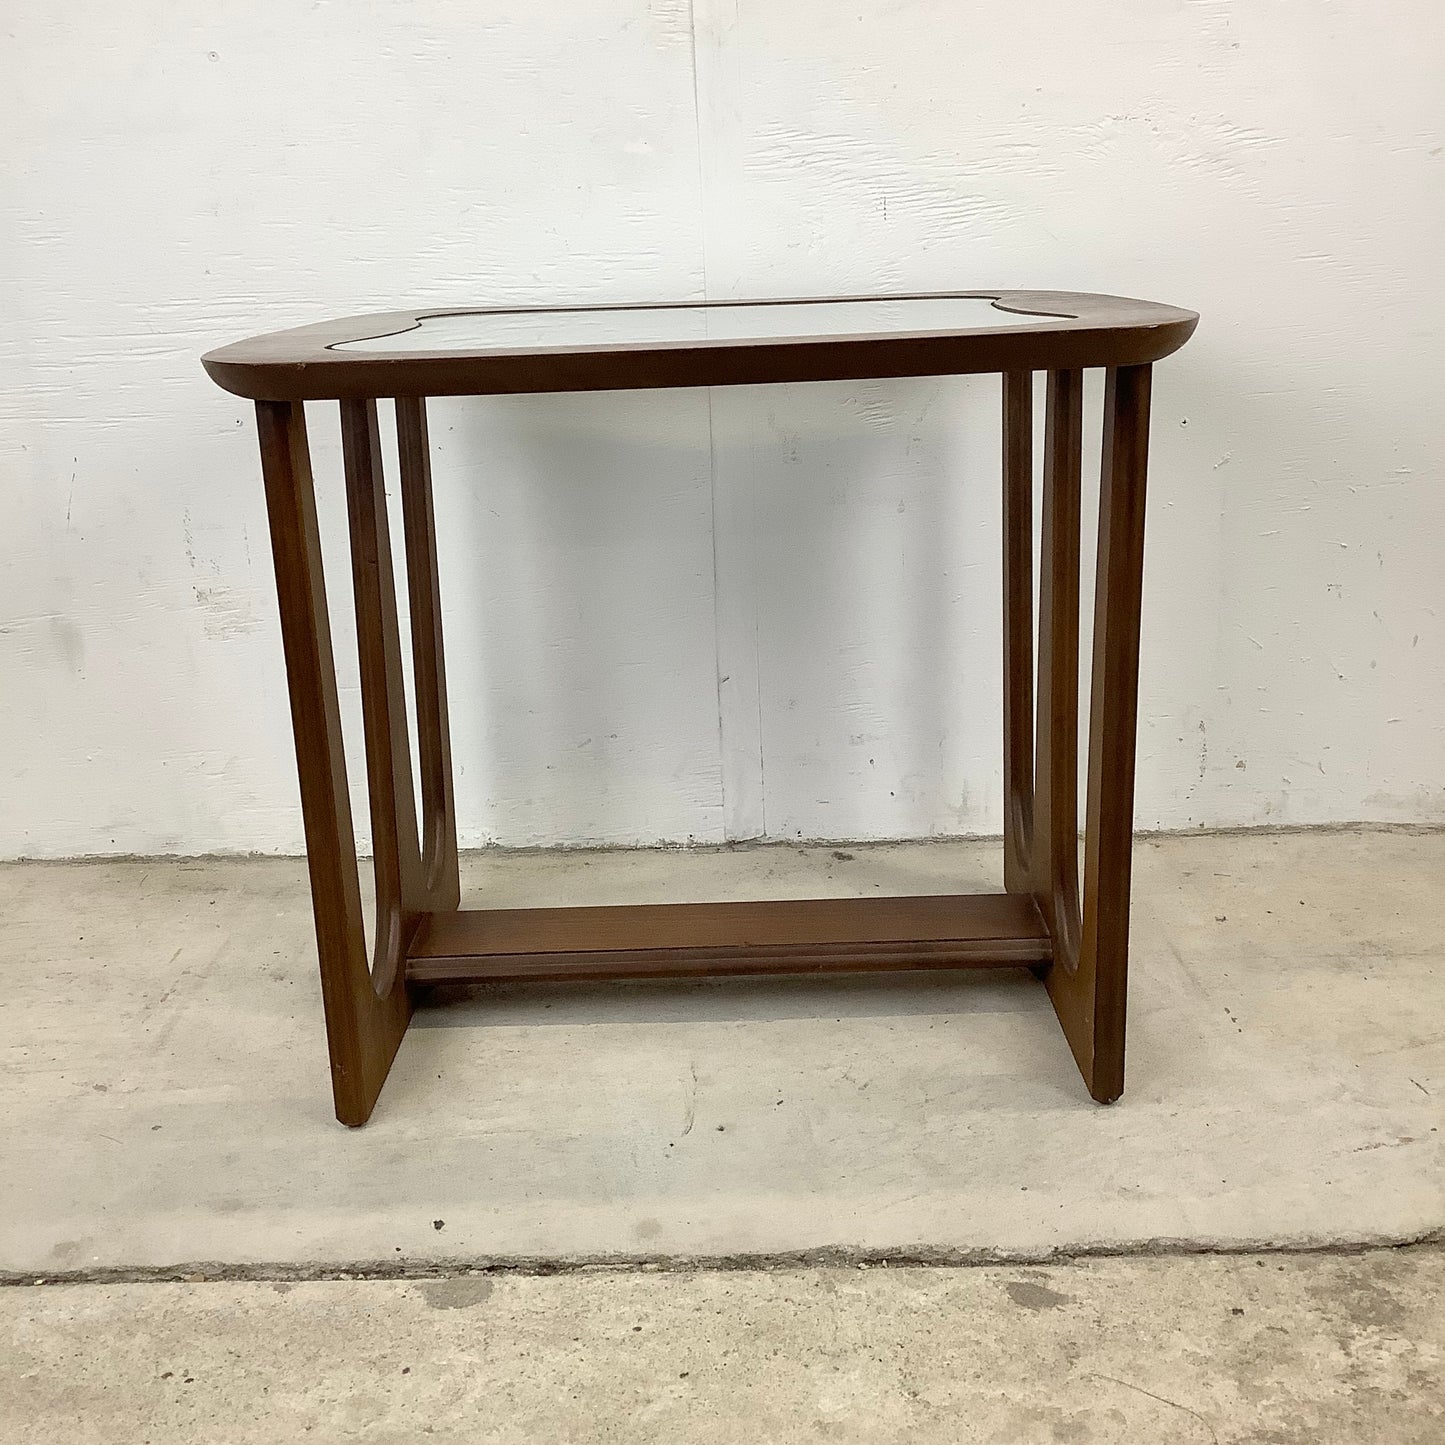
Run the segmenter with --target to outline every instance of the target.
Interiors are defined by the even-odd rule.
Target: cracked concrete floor
[[[1116,1107],[1088,1103],[1041,989],[1026,973],[481,991],[450,995],[417,1017],[371,1125],[349,1132],[331,1120],[304,866],[293,860],[8,865],[0,869],[7,1092],[0,1165],[0,1308],[14,1341],[0,1368],[0,1440],[520,1439],[1190,1441],[1439,1441],[1444,1300],[1439,1252],[1115,1258],[1036,1266],[1069,1253],[1218,1248],[1318,1249],[1438,1237],[1445,1214],[1443,1155],[1445,834],[1367,831],[1140,840],[1136,861],[1128,1089]],[[997,884],[997,847],[954,844],[469,858],[470,897],[502,904],[963,891]],[[834,1263],[823,1269],[476,1275],[475,1268],[707,1259]],[[288,1281],[346,1267],[444,1275],[434,1280]],[[126,1278],[229,1273],[254,1282],[125,1283]],[[848,1269],[889,1256],[943,1262],[934,1268]]]
[[[0,1365],[0,1436],[10,1445],[142,1445],[286,1441],[461,1442],[788,1442],[1028,1445],[1438,1445],[1445,1432],[1445,1254],[1418,1247],[1358,1255],[1106,1258],[1050,1267],[870,1268],[478,1276],[414,1281],[68,1285],[0,1290],[0,1316],[10,1341]]]

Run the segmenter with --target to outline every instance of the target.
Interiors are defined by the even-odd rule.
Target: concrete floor
[[[1445,1253],[1417,1248],[1364,1255],[1099,1259],[1055,1267],[901,1268],[471,1277],[405,1282],[72,1285],[0,1290],[0,1437],[10,1445],[182,1445],[293,1441],[573,1442],[685,1445],[788,1442],[1027,1445],[1439,1445],[1445,1431]]]
[[[1026,974],[473,991],[419,1015],[370,1126],[348,1132],[331,1119],[304,868],[294,861],[150,862],[0,867],[7,1098],[0,1156],[0,1317],[11,1341],[0,1360],[0,1441],[540,1440],[712,1441],[1435,1442],[1445,1438],[1445,1173],[1443,1169],[1445,835],[1368,832],[1161,839],[1137,846],[1129,1086],[1108,1110],[1087,1101],[1041,988]],[[472,897],[504,904],[944,891],[996,885],[997,848],[939,845],[469,858]],[[1437,1244],[1350,1254],[1201,1254],[1207,1248],[1328,1249],[1415,1239]]]
[[[480,991],[419,1013],[370,1125],[352,1132],[332,1120],[304,867],[289,860],[10,865],[0,869],[7,1095],[0,1155],[0,1270],[21,1277],[195,1265],[476,1264],[525,1261],[888,1255],[956,1262],[1159,1245],[1296,1246],[1410,1240],[1445,1224],[1445,968],[1445,834],[1368,832],[1157,839],[1137,846],[1128,1082],[1122,1102],[1104,1109],[1087,1100],[1042,988],[1025,973]],[[990,886],[998,848],[975,843],[871,847],[472,857],[465,866],[471,895],[504,904],[926,891]]]

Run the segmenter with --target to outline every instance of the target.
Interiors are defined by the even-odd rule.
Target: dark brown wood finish
[[[1004,873],[1006,889],[1031,892],[1034,784],[1034,669],[1032,512],[1033,478],[1033,373],[1025,371],[1003,374],[1003,516],[1004,742],[1005,756],[1004,821]]]
[[[1082,405],[1082,373],[1053,371],[1048,376],[1041,553],[1038,685],[1035,755],[1036,782],[1032,860],[1033,890],[1057,946],[1070,957],[1075,952],[1078,929],[1078,889],[1077,764]]]
[[[1150,381],[1150,367],[1111,369],[1107,376],[1096,575],[1084,879],[1081,905],[1078,860],[1078,761],[1081,379],[1075,372],[1049,374],[1045,465],[1033,826],[1026,843],[1006,854],[1006,887],[1035,899],[1052,941],[1052,958],[1040,971],[1083,1078],[1096,1101],[1113,1102],[1123,1089],[1138,663]],[[1018,700],[1006,722],[1006,750],[1016,753],[1029,667],[1027,630],[1016,618],[1027,605],[1027,587],[1016,566],[1006,586],[1007,688]],[[1005,542],[1007,556],[1020,548],[1030,522],[1017,497],[1023,486],[1016,476],[1005,496],[1015,500],[1006,522],[1016,534]]]
[[[1050,939],[1032,897],[991,894],[969,895],[468,911],[433,914],[412,945],[407,977],[422,983],[601,978],[692,977],[709,975],[855,971],[1028,965],[1051,958]]]
[[[462,355],[338,355],[326,346],[415,324],[418,312],[303,329],[212,352],[205,365],[221,384],[258,399],[258,423],[296,743],[337,1117],[351,1125],[369,1117],[411,1013],[411,991],[438,983],[643,978],[1031,965],[1043,977],[1068,1042],[1093,1098],[1110,1102],[1122,1089],[1145,481],[1151,362],[1184,342],[1197,320],[1192,313],[1114,298],[985,292],[1011,310],[1063,313],[1021,330],[579,350],[535,348]],[[560,390],[968,371],[1004,372],[1005,894],[461,912],[436,540],[424,392]],[[340,398],[377,890],[376,956],[367,959],[302,396]],[[1099,520],[1082,902],[1078,862],[1078,687],[1083,366],[1108,368]],[[423,815],[418,829],[375,396],[395,397]],[[1037,649],[1032,631],[1032,371],[1048,371]]]
[[[300,403],[260,402],[256,408],[294,730],[336,1113],[341,1122],[357,1126],[368,1119],[410,1018],[411,1002],[400,969],[393,968],[378,993],[367,961],[330,630],[304,414]]]
[[[372,976],[378,993],[388,992],[404,969],[406,950],[429,901],[418,839],[392,557],[376,404],[372,401],[341,403],[341,427],[350,531],[365,747],[374,855],[376,915]]]
[[[1112,371],[1107,375],[1096,572],[1085,855],[1085,882],[1081,929],[1052,927],[1056,956],[1045,978],[1052,1001],[1093,1098],[1111,1103],[1123,1092],[1125,1025],[1145,502],[1151,369],[1136,367]],[[1068,914],[1070,925],[1078,920],[1077,906]]]
[[[405,332],[427,317],[466,314],[464,308],[386,313],[317,324],[248,339],[207,353],[202,364],[221,387],[248,398],[317,399],[494,394],[768,383],[1131,365],[1157,361],[1183,345],[1198,322],[1195,312],[1127,298],[1056,292],[978,291],[937,294],[993,300],[1000,311],[1038,316],[1037,325],[810,337],[767,337],[738,341],[672,342],[400,352],[335,350],[346,343]],[[577,307],[564,310],[723,310],[737,306],[817,304],[821,297],[802,301],[682,303],[674,307]],[[922,295],[833,299],[886,302],[928,299]]]
[[[436,540],[425,401],[418,398],[400,398],[395,403],[416,701],[422,800],[422,856],[428,907],[437,910],[457,907],[460,899],[459,873]]]

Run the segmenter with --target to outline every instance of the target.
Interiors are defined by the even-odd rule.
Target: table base
[[[1004,373],[1005,890],[1004,894],[550,909],[461,911],[425,401],[407,396],[395,400],[421,776],[420,819],[413,790],[395,589],[375,400],[340,401],[377,901],[375,948],[367,957],[312,476],[301,401],[258,401],[257,413],[293,719],[337,1118],[354,1126],[369,1118],[419,995],[435,984],[537,980],[628,979],[1028,966],[1042,978],[1090,1094],[1107,1103],[1122,1092],[1144,498],[1151,368],[1145,364],[1107,371],[1099,517],[1082,888],[1078,860],[1078,685],[1082,372],[1048,371],[1037,655],[1035,665],[1032,522],[1032,372]]]

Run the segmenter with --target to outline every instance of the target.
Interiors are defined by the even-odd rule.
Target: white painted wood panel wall
[[[590,0],[565,5],[223,0],[195,11],[159,0],[10,0],[0,44],[0,355],[5,532],[0,558],[0,854],[299,850],[302,841],[251,412],[206,381],[197,354],[240,334],[396,304],[722,298],[992,285],[1111,290],[1199,308],[1200,333],[1157,377],[1137,819],[1143,828],[1348,820],[1445,821],[1445,443],[1437,398],[1445,328],[1442,114],[1445,14],[1430,0],[1144,0],[1125,6]],[[794,836],[850,838],[996,832],[1000,825],[997,382],[928,381],[434,403],[432,415],[463,843],[549,844]],[[359,739],[334,410],[312,413],[349,730]]]

